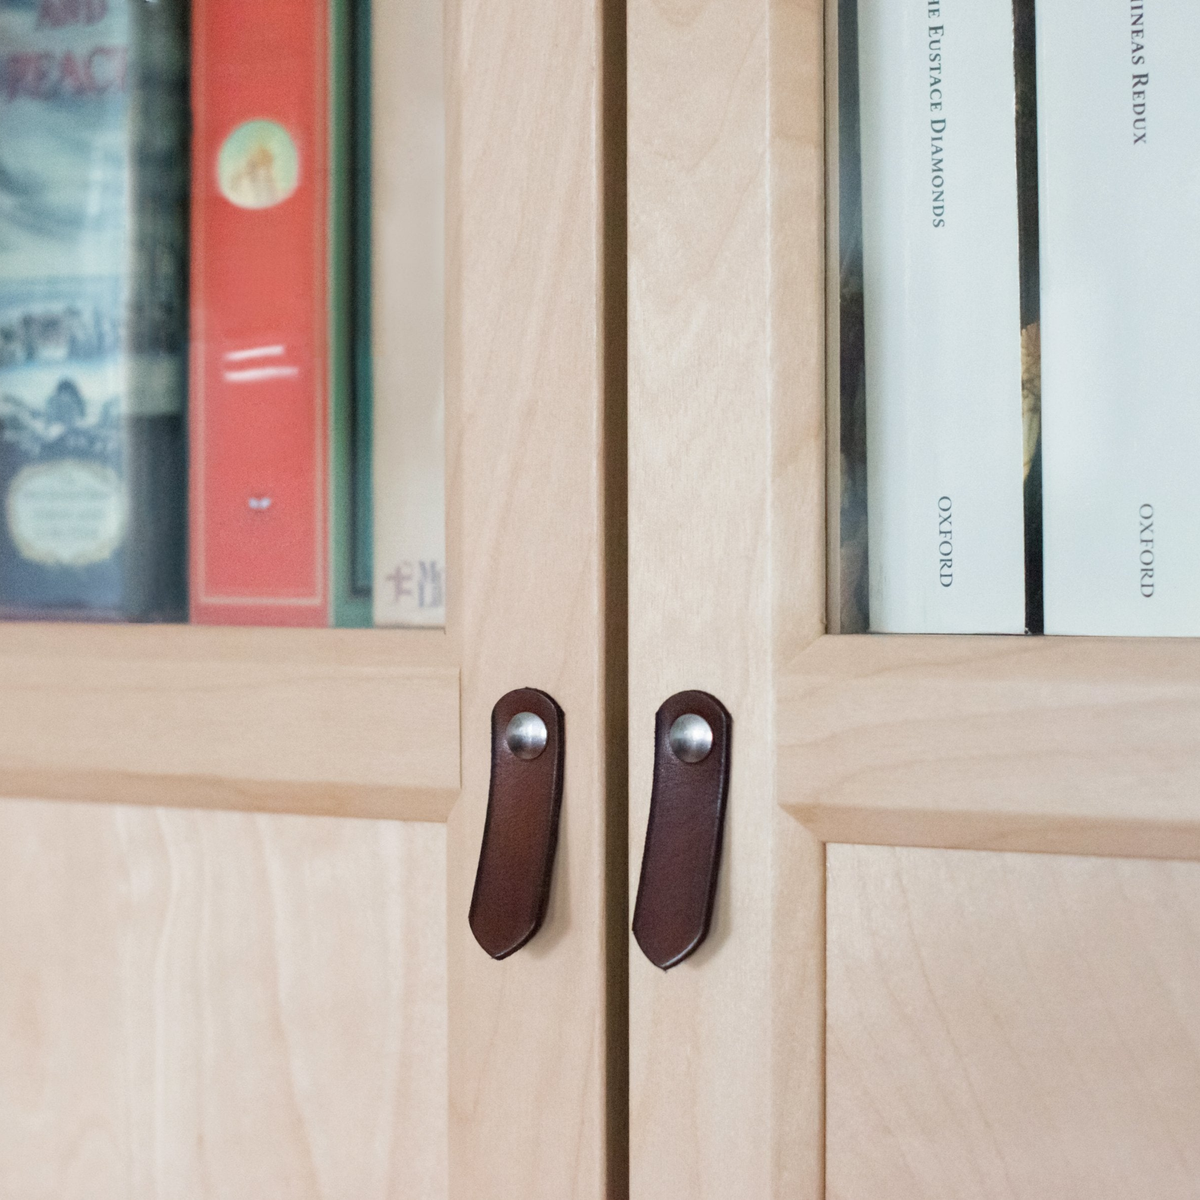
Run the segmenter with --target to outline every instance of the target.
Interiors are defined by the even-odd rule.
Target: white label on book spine
[[[1046,633],[1200,635],[1200,178],[1200,4],[1193,0],[1037,0],[1037,19],[1041,260],[1045,623]]]
[[[1010,0],[949,1],[859,0],[859,71],[861,116],[870,604],[871,629],[892,632],[1022,632],[1024,628],[1023,466],[1013,24]]]
[[[443,6],[440,0],[414,0],[372,6],[373,145],[372,173],[374,405],[373,418],[373,623],[382,626],[444,626],[446,617],[444,369],[445,131],[443,60]]]

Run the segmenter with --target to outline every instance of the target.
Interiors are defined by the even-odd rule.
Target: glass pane
[[[0,474],[5,502],[0,548],[0,604],[8,616],[77,615],[150,620],[182,619],[187,608],[185,565],[187,314],[187,80],[186,13],[177,5],[95,0],[6,0],[0,7],[0,184],[4,206],[0,210]]]
[[[442,625],[445,616],[443,355],[444,147],[441,4],[414,0],[372,13],[364,0],[259,0],[14,0],[0,0],[0,491],[0,613],[6,617],[289,625]]]

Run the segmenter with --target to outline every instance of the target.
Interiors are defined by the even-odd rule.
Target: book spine
[[[1080,8],[1067,0],[1037,0],[1037,29],[1042,315],[1042,434],[1044,518],[1045,626],[1046,633],[1114,635],[1200,635],[1200,494],[1195,485],[1200,409],[1195,397],[1200,370],[1200,290],[1200,229],[1197,225],[1197,162],[1200,157],[1200,7],[1191,0],[1161,0],[1152,6],[1137,0],[1103,0]]]
[[[331,591],[334,626],[365,627],[372,625],[371,583],[370,420],[371,414],[370,303],[370,6],[368,0],[331,0],[332,83],[331,228]]]
[[[193,9],[193,161],[191,355],[191,614],[196,623],[321,626],[329,622],[328,510],[329,374],[329,19],[327,0],[266,0],[249,7],[240,0],[196,0]]]
[[[444,239],[445,111],[443,81],[443,6],[440,0],[416,0],[403,4],[373,5],[373,143],[381,149],[372,156],[373,244],[374,261],[388,265],[372,274],[373,378],[373,606],[376,625],[442,626],[445,622]]]
[[[185,609],[183,462],[186,318],[187,9],[179,0],[166,0],[152,7],[115,0],[4,2],[0,3],[0,140],[3,149],[6,203],[0,207],[0,484],[4,513],[0,528],[0,612],[7,616],[137,620],[178,619]]]
[[[1013,12],[1010,0],[984,0],[969,6],[860,0],[858,12],[861,157],[870,628],[887,632],[1023,632],[1025,624],[1020,293],[1014,105]]]

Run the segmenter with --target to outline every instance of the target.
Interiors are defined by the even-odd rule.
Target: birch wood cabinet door
[[[734,1196],[837,1200],[1200,1196],[1200,728],[1200,647],[1188,640],[840,635],[827,619],[827,544],[837,551],[837,504],[826,505],[827,442],[837,448],[836,409],[826,421],[827,365],[837,367],[836,303],[827,306],[825,258],[837,202],[827,191],[826,97],[836,93],[833,14],[818,0],[629,0],[629,328],[630,896],[635,896],[651,791],[655,710],[676,691],[703,688],[732,712],[732,773],[712,931],[695,954],[664,974],[630,941],[630,1191],[635,1200],[716,1200]]]
[[[450,2],[446,7],[448,628],[444,631],[0,625],[0,880],[0,1194],[18,1200],[247,1200],[363,1200],[605,1197],[616,1193],[609,1179],[623,1117],[621,1045],[608,995],[610,945],[624,968],[622,859],[609,863],[609,797],[625,788],[606,760],[615,693],[609,689],[608,376],[604,243],[607,20],[598,4]],[[479,949],[466,923],[488,798],[491,706],[521,685],[546,690],[565,710],[565,781],[558,846],[546,923],[529,945],[499,963]],[[376,78],[376,105],[401,81]],[[405,0],[378,0],[385,19]],[[401,270],[382,256],[374,271]]]

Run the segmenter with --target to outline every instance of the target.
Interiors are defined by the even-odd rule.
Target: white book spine
[[[1194,0],[1037,0],[1037,24],[1042,353],[1045,632],[1049,633],[1120,635],[1200,635],[1200,124],[1200,5]]]
[[[1023,457],[1013,18],[1010,0],[976,0],[972,3],[858,0],[867,430],[870,626],[884,632],[1024,632]]]
[[[443,55],[443,5],[441,0],[372,3],[372,160],[373,520],[373,619],[380,626],[444,626],[446,587],[445,562],[444,296],[445,122]]]

